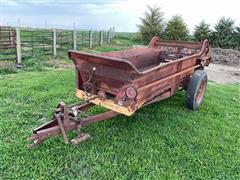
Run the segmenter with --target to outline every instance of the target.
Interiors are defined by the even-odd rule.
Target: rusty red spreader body
[[[71,141],[74,145],[88,138],[89,135],[80,132],[81,127],[122,114],[128,116],[130,116],[140,108],[147,105],[167,98],[173,95],[179,89],[183,89],[187,91],[186,101],[187,107],[194,110],[197,110],[203,99],[207,81],[207,75],[204,70],[204,66],[208,66],[211,58],[208,54],[209,50],[208,40],[206,40],[201,43],[177,41],[159,41],[157,37],[153,37],[148,47],[140,48],[135,48],[127,50],[98,54],[92,54],[76,51],[69,51],[68,54],[70,59],[74,62],[76,69],[76,96],[83,100],[82,102],[69,107],[67,107],[64,103],[60,103],[54,113],[53,120],[34,130],[32,135],[28,140],[34,145],[39,144],[49,137],[55,135],[63,133],[65,143],[68,143],[66,132],[73,130],[77,130],[78,136]],[[86,111],[95,105],[98,105],[107,108],[108,112],[92,116],[87,115]]]

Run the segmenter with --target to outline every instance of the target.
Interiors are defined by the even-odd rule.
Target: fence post
[[[113,36],[113,28],[110,28],[110,42],[112,42]]]
[[[92,37],[93,33],[91,29],[89,32],[89,48],[92,48]]]
[[[53,36],[52,38],[53,40],[53,56],[56,57],[57,55],[56,41],[56,29],[53,29],[52,37]]]
[[[21,45],[20,32],[20,28],[16,28],[16,44],[17,48],[16,46],[17,54],[17,65],[21,65],[21,59],[22,61],[21,52]]]
[[[12,47],[14,47],[14,40],[13,35],[13,31],[10,27],[9,33],[9,37],[10,45]]]
[[[77,46],[77,45],[76,38],[77,40],[76,35],[76,29],[74,29],[73,32],[73,48],[76,52]]]
[[[103,44],[103,31],[101,29],[100,33],[100,37],[99,44],[101,47]]]
[[[111,37],[110,33],[111,35],[111,29],[109,29],[108,33],[108,37],[107,41],[108,45],[110,42],[110,37],[111,39],[110,35]]]
[[[112,38],[114,38],[115,34],[115,27],[113,27],[112,30]]]
[[[110,27],[109,32],[109,42],[111,42],[112,29]]]

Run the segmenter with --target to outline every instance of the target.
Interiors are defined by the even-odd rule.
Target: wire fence
[[[114,28],[107,30],[100,31],[94,30],[74,30],[52,29],[42,29],[22,28],[22,29],[10,27],[0,27],[0,52],[1,50],[0,60],[11,60],[16,59],[17,63],[21,64],[21,58],[28,58],[34,56],[35,54],[50,55],[57,56],[57,52],[63,50],[67,50],[71,49],[76,50],[86,47],[92,48],[94,47],[103,45],[111,42],[111,41],[114,36]]]
[[[69,30],[57,30],[56,33],[56,41],[57,49],[68,50],[68,49],[72,49],[73,47],[73,32]]]
[[[20,37],[21,41],[21,50],[22,58],[31,57],[35,55],[33,54],[38,54],[51,55],[52,53],[53,44],[52,37],[52,32],[45,30],[35,31],[37,30],[24,30],[26,29],[22,30],[21,31]]]

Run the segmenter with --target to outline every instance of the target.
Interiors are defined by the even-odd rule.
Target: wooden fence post
[[[109,42],[111,42],[111,38],[112,30],[110,27],[109,32]]]
[[[89,32],[89,48],[92,48],[92,37],[93,33],[91,29]]]
[[[13,30],[11,28],[9,31],[9,36],[10,46],[13,47],[14,47],[14,40],[13,35],[14,37],[13,32]]]
[[[114,38],[115,34],[115,27],[113,27],[112,30],[112,38]]]
[[[110,28],[110,42],[112,42],[113,36],[113,28]]]
[[[76,33],[76,29],[74,29],[73,32],[73,48],[76,52],[77,47],[77,43],[76,38],[77,40]]]
[[[57,52],[56,43],[56,29],[53,29],[52,37],[53,41],[53,55],[56,59],[57,56]]]
[[[16,44],[17,48],[16,46],[17,54],[17,66],[18,64],[21,65],[21,59],[22,61],[21,52],[21,43],[20,32],[20,28],[16,28]]]
[[[111,35],[111,29],[109,29],[108,33],[108,37],[107,41],[108,45],[110,42],[110,37],[111,39],[110,35],[111,37],[110,33]]]
[[[99,45],[102,46],[103,44],[103,31],[101,29],[100,34]]]

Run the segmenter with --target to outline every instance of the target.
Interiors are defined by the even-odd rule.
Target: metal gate
[[[9,26],[0,26],[0,61],[11,60],[15,60],[17,59],[16,42],[16,30],[13,28]]]

